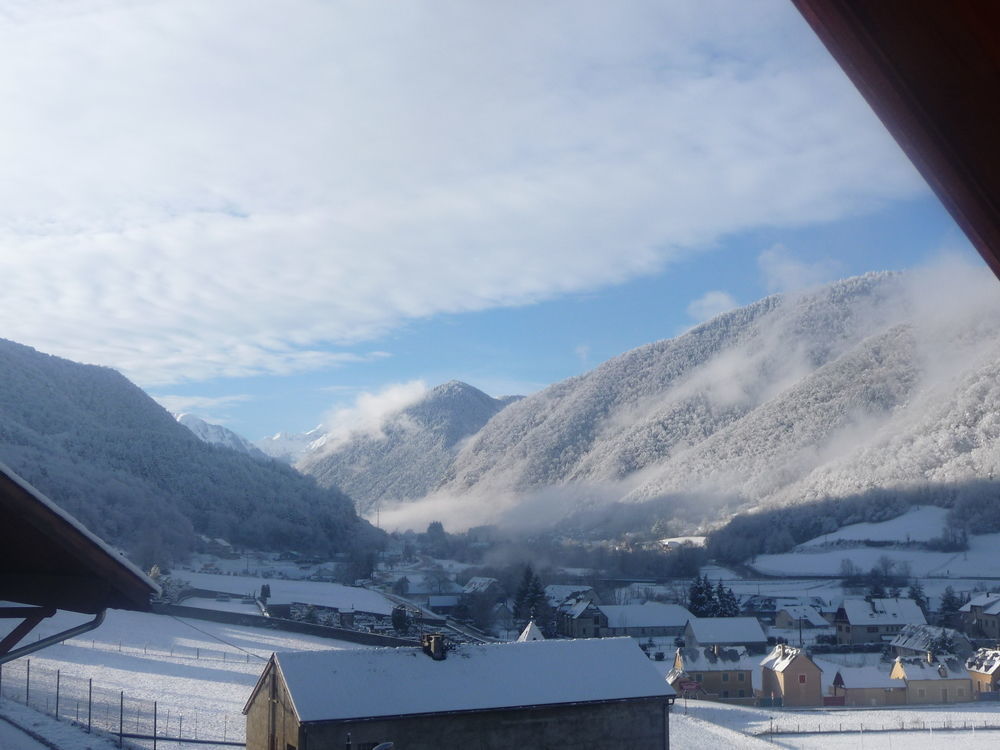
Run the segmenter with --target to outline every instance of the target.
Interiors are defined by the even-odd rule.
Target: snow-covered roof
[[[862,598],[845,598],[842,606],[848,621],[851,625],[891,625],[926,624],[925,616],[916,603],[912,599],[900,598],[873,599],[870,603]]]
[[[462,590],[464,594],[476,594],[487,593],[491,586],[499,585],[497,578],[477,576],[469,579]]]
[[[837,673],[839,677],[839,684],[845,688],[850,689],[879,688],[883,689],[892,688],[905,688],[905,682],[899,679],[891,679],[890,672],[875,665],[857,667],[839,667]],[[838,682],[836,676],[833,681]]]
[[[929,662],[923,657],[897,657],[896,662],[901,669],[906,680],[935,680],[968,679],[970,676],[963,661],[953,656],[949,656]]]
[[[662,627],[675,627],[682,628],[693,616],[687,609],[679,605],[653,602],[649,602],[639,605],[599,605],[599,609],[606,615],[609,628]]]
[[[701,618],[691,617],[687,625],[691,630],[695,643],[690,645],[735,644],[766,643],[766,637],[758,620],[752,617],[731,617]]]
[[[924,624],[912,624],[904,626],[889,645],[897,648],[915,651],[934,651],[935,642],[944,639],[951,640],[952,648],[946,650],[955,653],[968,654],[971,650],[971,645],[966,636],[958,631],[952,629]]]
[[[813,627],[828,627],[830,624],[820,613],[815,607],[802,605],[792,605],[783,607],[778,611],[783,611],[787,613],[789,617],[796,621],[801,620],[808,623]]]
[[[563,602],[571,597],[579,595],[583,595],[594,597],[594,593],[592,587],[584,585],[552,584],[544,587],[544,593],[550,605],[556,607]]]
[[[458,646],[438,662],[418,648],[388,648],[279,653],[273,657],[285,681],[300,721],[305,722],[478,710],[672,696],[674,692],[631,637],[597,639],[551,640]]]
[[[779,644],[773,648],[771,652],[760,662],[761,666],[776,672],[782,672],[800,655],[807,659],[811,660],[803,649],[793,647],[783,644]]]
[[[517,642],[521,642],[545,640],[544,636],[533,620],[530,620],[517,639]]]
[[[681,657],[684,670],[690,672],[731,671],[744,670],[752,671],[760,667],[760,655],[750,655],[744,646],[720,647],[717,652],[713,647],[685,647],[677,649],[677,654]]]
[[[580,616],[589,608],[593,606],[591,602],[587,599],[582,599],[572,604],[568,609],[564,610],[569,617],[574,619]]]
[[[1000,649],[996,649],[980,648],[966,660],[966,668],[971,671],[984,674],[991,675],[995,674],[1000,667]]]
[[[986,593],[975,597],[961,607],[959,611],[967,613],[971,611],[973,606],[981,608],[983,614],[993,615],[1000,614],[1000,593]]]

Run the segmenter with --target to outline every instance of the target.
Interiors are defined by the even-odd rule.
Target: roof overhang
[[[1000,116],[1000,3],[990,0],[791,0],[888,129],[996,275],[1000,277]]]
[[[151,595],[159,593],[159,587],[137,568],[67,513],[4,465],[0,463],[0,600],[50,609],[97,615],[109,608],[149,611]]]

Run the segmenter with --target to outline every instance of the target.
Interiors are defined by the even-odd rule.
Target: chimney
[[[423,651],[427,654],[434,660],[444,660],[446,656],[444,645],[444,636],[440,633],[426,633],[422,635],[421,642]]]

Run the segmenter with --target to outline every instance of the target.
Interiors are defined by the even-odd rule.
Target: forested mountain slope
[[[387,417],[375,432],[357,432],[339,440],[328,437],[316,441],[311,450],[296,464],[300,470],[315,477],[321,485],[340,487],[354,498],[359,512],[369,512],[379,501],[420,498],[437,486],[464,440],[474,434],[510,402],[511,398],[496,399],[465,383],[450,381],[431,390],[417,402]]]
[[[338,549],[369,539],[377,533],[356,517],[351,500],[338,490],[319,488],[314,481],[277,462],[257,460],[225,448],[204,443],[116,370],[74,363],[6,340],[0,341],[0,459],[107,540],[125,548],[141,564],[169,559],[188,550],[196,532],[259,548]]]
[[[633,525],[639,531],[658,520],[689,527],[716,522],[735,511],[860,495],[876,489],[881,499],[923,487],[923,502],[954,504],[962,493],[955,485],[990,476],[1000,468],[1000,289],[993,278],[974,269],[957,273],[872,273],[795,295],[777,295],[722,315],[679,336],[634,349],[581,375],[556,384],[505,408],[463,445],[430,498],[434,508],[451,507],[471,524],[491,519],[544,517],[562,528]],[[415,520],[414,507],[395,511]]]

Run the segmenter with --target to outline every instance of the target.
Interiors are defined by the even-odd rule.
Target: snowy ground
[[[255,603],[245,603],[237,599],[232,599],[228,601],[217,601],[219,600],[200,597],[192,597],[184,600],[182,605],[196,608],[259,615],[261,614],[260,610]]]
[[[1000,744],[1000,729],[983,729],[984,726],[1000,727],[1000,711],[996,705],[978,703],[877,710],[833,709],[770,710],[698,701],[677,700],[671,724],[683,726],[685,714],[731,732],[728,740],[717,745],[712,741],[687,746],[692,747],[760,747],[762,739],[780,747],[809,749],[834,748],[905,748],[909,750],[936,750],[950,745],[963,748],[993,748]]]
[[[915,506],[904,514],[884,522],[853,524],[803,543],[800,548],[813,547],[845,541],[883,541],[894,542],[927,541],[941,536],[946,523],[947,509],[934,506]]]
[[[357,644],[289,633],[132,612],[110,611],[106,622],[95,631],[3,666],[1,692],[6,703],[25,700],[30,659],[29,705],[47,714],[55,711],[56,675],[59,671],[60,715],[65,719],[86,722],[88,679],[93,683],[92,719],[94,726],[118,732],[119,700],[124,691],[126,732],[151,733],[154,700],[157,704],[159,730],[174,736],[242,740],[246,726],[241,710],[265,663],[273,651],[324,650],[334,648],[359,648]],[[39,627],[31,637],[44,637],[87,618],[61,614]]]

